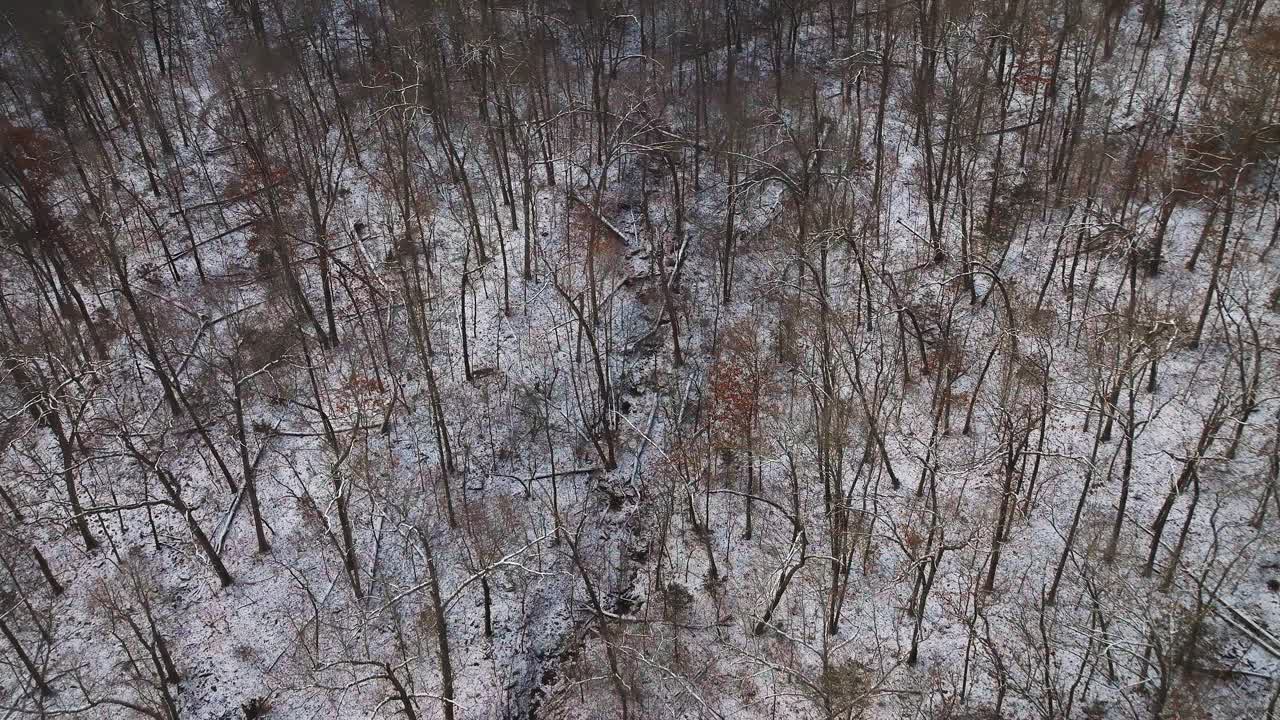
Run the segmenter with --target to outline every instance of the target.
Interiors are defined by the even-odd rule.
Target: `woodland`
[[[6,0],[0,21],[0,718],[638,720],[1143,720],[1280,719],[1280,6],[1261,0]]]

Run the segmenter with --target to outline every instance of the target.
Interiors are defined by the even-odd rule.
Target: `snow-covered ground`
[[[160,74],[140,6],[119,11],[138,35],[129,78],[98,39],[64,51],[96,95],[116,82],[163,100],[133,113],[137,128],[76,118],[67,135],[18,88],[5,101],[3,304],[0,485],[13,501],[0,509],[0,617],[13,632],[0,653],[0,709],[9,716],[269,717],[652,718],[1263,718],[1274,712],[1280,651],[1277,331],[1274,142],[1246,156],[1227,98],[1264,94],[1276,83],[1250,73],[1273,21],[1224,3],[1205,17],[1185,98],[1178,89],[1203,6],[1168,3],[1158,40],[1139,5],[1114,22],[1077,7],[1064,34],[1062,8],[944,8],[930,43],[938,57],[927,130],[915,105],[922,5],[861,8],[847,26],[835,4],[737,3],[741,45],[725,40],[721,4],[620,4],[599,15],[539,3],[411,11],[346,3],[312,8],[326,23],[274,5],[264,22],[278,56],[248,47],[253,28],[229,7],[180,8],[161,25],[189,46],[181,73]],[[1167,219],[1160,274],[1146,273],[1146,254],[1173,186],[1186,190]],[[13,29],[4,73],[43,57],[30,31]],[[608,122],[598,135],[590,63],[602,61]],[[93,550],[75,527],[64,478],[72,477]],[[70,290],[77,290],[105,347],[97,353]],[[269,550],[258,549],[250,490],[256,492]],[[113,18],[89,13],[84,28],[123,33]],[[235,580],[221,584],[195,526]],[[291,289],[279,251],[291,253],[301,289]],[[161,374],[181,390],[180,413],[166,399]],[[159,125],[172,134],[173,156],[157,152]],[[322,342],[331,304],[339,343]],[[66,590],[55,595],[32,549]],[[165,682],[162,647],[180,676]],[[350,135],[332,103],[349,104]],[[124,113],[101,95],[96,113]],[[1202,338],[1191,344],[1209,292]]]

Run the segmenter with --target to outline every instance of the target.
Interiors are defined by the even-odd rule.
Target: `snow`
[[[730,184],[723,159],[706,152],[695,189],[690,151],[682,156],[685,239],[678,236],[667,168],[618,128],[616,158],[601,169],[586,146],[559,141],[555,187],[534,167],[532,194],[533,277],[522,278],[525,227],[511,227],[482,127],[456,123],[490,261],[479,267],[462,184],[452,181],[426,111],[403,117],[423,146],[414,169],[421,220],[404,218],[394,172],[369,122],[366,155],[342,165],[328,218],[340,346],[322,349],[312,336],[313,390],[282,281],[259,271],[267,230],[234,229],[263,214],[259,197],[193,210],[228,195],[245,153],[218,80],[180,90],[202,118],[194,143],[163,163],[185,183],[184,206],[199,246],[204,283],[189,252],[168,267],[160,236],[178,253],[191,246],[169,200],[153,196],[132,136],[114,176],[137,197],[107,192],[110,226],[60,210],[87,238],[117,233],[163,348],[235,478],[242,482],[225,354],[252,327],[245,355],[269,365],[248,385],[245,423],[271,550],[257,553],[249,503],[231,493],[189,418],[172,417],[141,351],[135,321],[102,257],[94,258],[81,292],[110,318],[109,356],[84,366],[41,345],[39,288],[17,254],[0,262],[0,279],[28,337],[8,356],[58,382],[57,413],[77,428],[81,499],[101,548],[88,553],[69,524],[56,439],[27,416],[13,380],[0,397],[14,431],[0,463],[25,517],[0,528],[4,554],[53,637],[49,643],[19,603],[0,607],[59,692],[39,699],[16,660],[0,666],[0,705],[10,712],[121,717],[113,697],[162,711],[157,688],[134,680],[128,656],[142,645],[102,603],[104,587],[123,588],[124,567],[139,568],[182,680],[171,687],[183,718],[236,718],[250,698],[266,698],[271,718],[394,717],[403,710],[383,672],[395,672],[421,718],[444,716],[436,623],[448,628],[459,718],[617,717],[621,710],[606,653],[618,656],[633,718],[957,717],[1001,707],[1005,717],[1145,717],[1161,678],[1175,679],[1170,709],[1262,718],[1280,668],[1277,511],[1253,527],[1274,450],[1277,256],[1262,257],[1275,216],[1262,171],[1241,186],[1229,265],[1201,347],[1188,348],[1220,232],[1210,232],[1196,272],[1183,268],[1209,216],[1206,202],[1187,202],[1172,214],[1161,275],[1142,279],[1140,313],[1178,327],[1163,346],[1155,392],[1134,375],[1133,471],[1115,559],[1102,558],[1118,509],[1124,455],[1123,392],[1113,435],[1090,460],[1102,400],[1135,342],[1122,323],[1128,288],[1124,240],[1105,233],[1119,222],[1141,239],[1153,232],[1161,197],[1144,197],[1121,221],[1117,202],[1024,200],[1007,247],[981,232],[996,143],[1004,143],[999,204],[1023,178],[1018,151],[1039,129],[972,139],[965,214],[948,214],[945,263],[930,262],[922,154],[910,108],[910,71],[896,68],[885,124],[883,217],[871,217],[878,67],[865,65],[856,106],[844,106],[820,10],[800,30],[793,91],[835,122],[823,142],[825,184],[800,231],[795,182],[814,159],[806,102],[773,112],[767,33],[747,39],[739,67],[742,96],[758,102],[736,192],[733,299],[723,304],[720,275]],[[1180,73],[1196,9],[1176,6],[1141,75],[1124,46],[1143,20],[1134,8],[1088,90],[1112,105],[1093,104],[1081,136],[1119,178],[1133,134],[1101,135],[1171,109],[1164,78]],[[1172,507],[1154,574],[1142,575],[1153,521],[1222,392],[1236,413],[1260,343],[1258,409],[1226,423],[1201,464],[1197,503],[1179,563],[1164,576],[1191,502],[1185,492]],[[107,508],[161,498],[153,471],[128,453],[122,435],[134,437],[172,474],[236,580],[223,589],[172,507]],[[715,368],[734,359],[752,363],[760,413],[749,438],[721,436]],[[300,194],[281,190],[308,301],[323,312],[318,253]],[[676,137],[694,136],[691,87],[664,106],[657,90],[618,87],[610,105],[622,116],[641,99]],[[1004,430],[1028,422],[993,591],[983,589],[1004,489]],[[423,317],[434,353],[420,355],[410,328],[406,237],[422,245]],[[843,513],[850,573],[835,635],[828,633],[835,524]],[[935,435],[934,398],[943,377],[941,340],[948,327],[956,352],[949,423]],[[945,545],[920,623],[919,661],[909,665],[920,562]],[[1092,484],[1054,604],[1045,601],[1086,475]],[[435,373],[456,471],[444,473],[424,363]],[[345,567],[338,505],[348,502],[364,597],[357,597]],[[678,268],[673,287],[684,365],[677,368],[660,283]],[[976,303],[960,289],[962,234],[988,270],[972,276]],[[67,592],[53,597],[28,559],[30,543],[41,549]],[[422,535],[433,544],[445,615],[432,608]],[[611,416],[600,405],[591,342],[595,340],[613,393]],[[1072,94],[1084,48],[1069,48],[1057,104]],[[604,470],[600,414],[616,427],[617,468]],[[1196,612],[1206,621],[1194,659],[1175,661]],[[923,326],[932,371],[926,372],[904,317],[909,310]],[[799,563],[765,632],[754,631],[778,584]],[[820,305],[828,304],[834,359],[824,376]],[[821,472],[835,444],[841,486],[830,501]],[[590,313],[589,252],[600,318],[586,335],[576,313]],[[1017,90],[1006,124],[1026,123],[1033,97]],[[71,172],[55,186],[68,209],[83,199]],[[984,46],[990,17],[954,31]],[[1204,123],[1197,86],[1184,103],[1186,123]],[[492,637],[485,636],[481,574],[492,597]],[[316,151],[346,151],[335,123]],[[607,179],[592,247],[593,189]],[[635,29],[620,34],[619,53],[640,52]],[[1225,456],[1238,421],[1247,425],[1234,458]],[[706,60],[719,73],[727,51],[716,46]],[[1029,312],[1050,273],[1042,314]],[[872,434],[881,432],[896,489]],[[326,443],[321,408],[341,447]],[[465,329],[457,297],[466,270]],[[878,305],[868,311],[863,284],[874,286]]]

